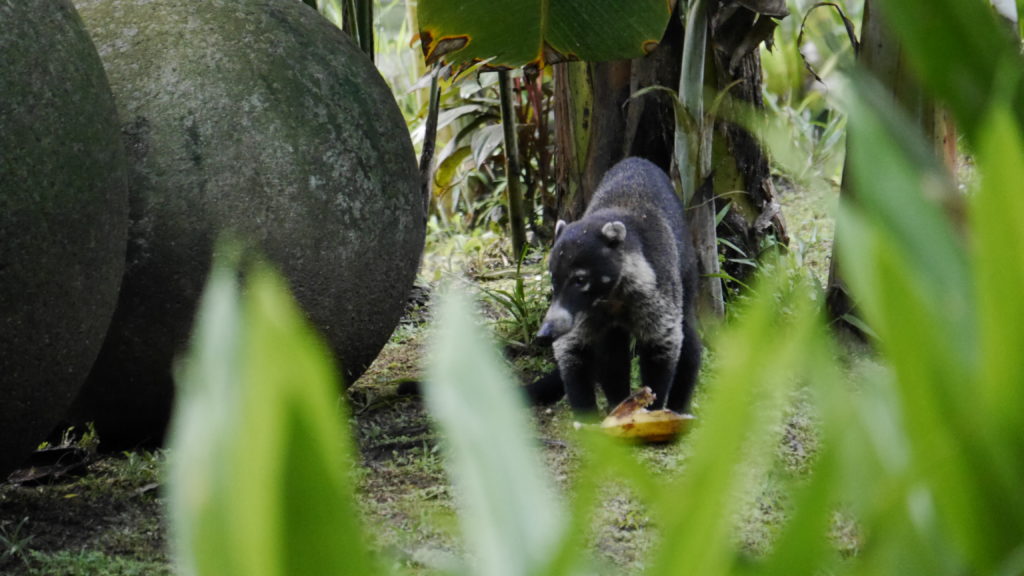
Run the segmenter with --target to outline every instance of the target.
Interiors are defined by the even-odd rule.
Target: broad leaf
[[[488,65],[495,67],[543,66],[565,60],[598,61],[641,56],[652,50],[660,41],[672,12],[674,0],[615,0],[595,3],[587,0],[419,0],[417,14],[423,51],[428,63],[443,61],[457,65],[494,58]]]

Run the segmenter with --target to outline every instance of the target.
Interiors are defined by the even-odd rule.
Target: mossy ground
[[[436,434],[419,398],[397,394],[400,381],[418,378],[429,335],[429,308],[428,304],[410,312],[370,370],[349,391],[352,430],[362,457],[356,468],[358,495],[371,545],[403,574],[434,573],[458,563],[463,553],[455,503]],[[37,486],[0,485],[0,573],[15,575],[112,575],[173,574],[168,554],[161,481],[164,453],[132,452],[102,456],[90,464],[81,475],[59,482]],[[814,458],[816,446],[815,425],[808,399],[794,395],[770,467],[750,471],[741,509],[735,520],[735,539],[751,556],[766,553],[787,512],[787,487],[805,475]],[[589,541],[597,574],[633,574],[642,572],[658,532],[643,504],[623,487],[611,483],[602,489],[602,504],[594,518]],[[831,247],[833,191],[810,193],[787,190],[781,195],[797,257],[814,278],[824,282]],[[535,433],[553,481],[566,498],[572,498],[572,481],[579,462],[573,440],[572,417],[563,403],[551,408],[534,408]],[[641,461],[658,474],[673,474],[685,469],[688,449],[686,439],[675,445],[637,448]],[[508,347],[509,366],[525,381],[551,365],[542,353],[524,346]],[[841,552],[854,554],[857,546],[856,525],[838,512],[834,521],[833,538]],[[715,357],[710,351],[703,376],[706,386],[713,386]],[[499,262],[486,276],[506,278],[507,262]],[[501,306],[485,306],[490,319],[502,318]],[[533,262],[527,268],[533,278],[540,274],[541,262]],[[485,282],[487,286],[508,289],[508,280]],[[544,302],[540,287],[533,296]],[[458,268],[449,256],[445,266]],[[701,397],[698,393],[695,410],[699,413]],[[486,267],[486,258],[473,265]]]

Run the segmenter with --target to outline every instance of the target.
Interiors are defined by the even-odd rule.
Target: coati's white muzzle
[[[554,341],[571,330],[573,325],[573,317],[570,311],[565,308],[557,300],[551,305],[546,314],[536,337],[539,343],[544,344],[550,343]]]

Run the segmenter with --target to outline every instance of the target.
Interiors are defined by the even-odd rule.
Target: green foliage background
[[[583,540],[602,485],[613,479],[627,484],[648,504],[661,541],[650,557],[649,574],[1022,574],[1024,566],[1024,370],[1018,358],[1024,344],[1019,288],[1024,284],[1024,229],[1017,221],[1024,202],[1017,189],[1024,178],[1024,125],[1020,113],[1022,61],[1012,37],[979,0],[890,0],[883,3],[927,87],[952,110],[969,141],[979,174],[977,187],[966,197],[966,227],[933,201],[950,182],[919,135],[869,79],[858,77],[846,95],[856,201],[842,206],[843,256],[853,291],[876,335],[887,366],[865,377],[840,363],[810,297],[783,274],[765,278],[743,315],[716,342],[717,370],[683,471],[668,478],[651,477],[637,464],[635,451],[597,435],[577,435],[584,456],[570,503],[559,503],[532,444],[530,428],[502,366],[462,299],[451,295],[442,306],[426,397],[437,426],[448,437],[446,456],[457,494],[468,553],[464,572],[483,574],[561,575],[587,572],[591,565]],[[354,454],[341,424],[345,410],[334,400],[334,371],[276,275],[259,265],[243,267],[246,290],[240,290],[235,259],[222,257],[209,283],[191,352],[181,372],[169,477],[169,501],[178,566],[185,574],[385,574],[363,546],[349,479]],[[808,475],[792,483],[788,516],[767,555],[751,559],[730,535],[742,470],[770,457],[787,396],[799,387],[813,398],[822,441]],[[855,518],[860,545],[856,557],[842,557],[828,535],[838,510]]]

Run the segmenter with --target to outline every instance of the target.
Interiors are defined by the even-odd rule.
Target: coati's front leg
[[[671,397],[673,384],[676,378],[676,371],[681,352],[683,337],[682,323],[679,323],[660,337],[647,340],[638,340],[640,363],[641,379],[644,386],[651,388],[655,395],[655,402],[651,409],[658,409],[666,407],[666,400]]]
[[[593,356],[591,347],[583,343],[578,339],[567,336],[556,340],[553,344],[554,354],[565,389],[568,401],[574,413],[581,415],[595,415],[597,411],[596,398],[592,361]]]
[[[684,413],[689,411],[692,398],[696,385],[702,356],[702,343],[693,321],[687,320],[683,325],[683,340],[681,350],[674,380],[667,402],[667,408],[679,413]]]
[[[630,395],[630,383],[632,356],[630,350],[630,334],[626,330],[619,328],[610,328],[598,341],[594,355],[595,376],[603,391],[607,400],[609,410],[613,409]]]

